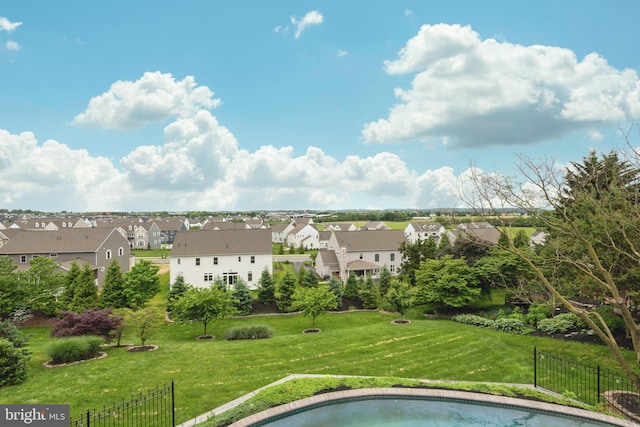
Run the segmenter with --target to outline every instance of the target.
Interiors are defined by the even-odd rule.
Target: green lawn
[[[140,258],[162,258],[164,257],[169,258],[170,254],[170,249],[131,249],[131,255]]]
[[[107,358],[60,368],[45,368],[41,365],[47,361],[45,350],[48,341],[48,327],[23,328],[24,332],[34,334],[29,345],[33,352],[28,380],[20,385],[0,389],[0,403],[67,403],[71,405],[71,414],[74,418],[87,409],[97,408],[130,398],[132,394],[175,381],[177,423],[183,422],[290,374],[297,373],[330,374],[521,383],[533,383],[532,363],[534,346],[556,354],[605,367],[617,368],[605,346],[571,343],[545,338],[511,335],[444,320],[428,320],[414,310],[411,324],[403,325],[391,324],[396,315],[377,312],[355,312],[343,314],[327,314],[316,319],[316,325],[323,331],[318,334],[302,334],[302,330],[311,326],[311,319],[299,315],[228,319],[209,325],[208,331],[219,337],[212,341],[199,341],[195,339],[202,331],[202,324],[166,324],[149,339],[147,343],[159,345],[159,350],[143,353],[127,353],[124,348],[109,348]],[[276,330],[272,339],[254,341],[224,341],[219,338],[228,327],[249,323],[264,323]],[[134,342],[134,338],[128,335],[123,342]]]

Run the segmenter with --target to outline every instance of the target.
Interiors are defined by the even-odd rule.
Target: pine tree
[[[246,283],[239,277],[234,285],[234,289],[232,292],[233,301],[232,303],[240,315],[247,315],[251,314],[252,310],[252,301],[253,299],[250,291]]]
[[[332,276],[329,281],[329,289],[333,292],[336,297],[336,301],[338,302],[338,306],[342,306],[342,296],[343,292],[342,285],[341,281],[337,278]]]
[[[70,310],[76,313],[80,313],[90,308],[97,308],[99,304],[97,289],[95,282],[95,278],[93,270],[88,264],[85,264],[80,273],[75,279],[73,283],[74,293],[71,303]]]
[[[271,275],[268,269],[264,268],[258,283],[258,301],[263,304],[270,304],[275,302],[275,286]]]
[[[167,310],[170,315],[172,311],[176,302],[187,290],[189,285],[187,285],[182,274],[179,274],[170,288],[167,300]]]
[[[298,286],[297,285],[295,276],[288,271],[287,271],[283,277],[281,282],[278,288],[278,293],[277,304],[280,311],[285,312],[289,312],[291,308],[294,293]]]
[[[391,282],[392,278],[390,270],[388,269],[386,265],[384,265],[380,273],[379,286],[379,290],[381,295],[386,295],[386,294],[389,289]]]
[[[77,278],[80,274],[81,270],[77,262],[73,261],[69,270],[65,276],[63,282],[63,291],[60,297],[59,302],[59,306],[61,310],[71,310],[72,303],[76,292],[75,283]]]
[[[356,300],[358,297],[358,285],[356,277],[354,273],[350,272],[346,282],[343,294],[343,297],[350,300]]]
[[[303,280],[303,286],[306,287],[313,288],[318,287],[319,281],[318,276],[315,271],[311,270],[310,270],[306,272],[306,273]]]
[[[124,308],[128,306],[125,291],[125,282],[119,262],[117,260],[113,259],[109,265],[104,279],[102,291],[100,299],[103,307],[118,308]]]
[[[378,307],[378,303],[380,296],[377,285],[373,281],[371,275],[367,275],[367,279],[363,280],[360,289],[360,294],[363,304],[363,308],[368,309],[374,309]]]

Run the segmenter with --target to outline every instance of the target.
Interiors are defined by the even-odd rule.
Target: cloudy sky
[[[463,1],[338,0],[134,1],[113,0],[109,2],[27,0],[0,3],[0,208],[54,211],[134,211],[435,208],[460,207],[457,188],[472,163],[484,171],[514,174],[518,156],[555,158],[560,164],[581,160],[592,148],[604,153],[626,145],[619,131],[640,118],[640,57],[638,53],[640,4],[637,0]]]

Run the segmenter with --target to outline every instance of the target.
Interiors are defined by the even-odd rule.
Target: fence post
[[[172,427],[175,427],[175,410],[174,391],[174,380],[172,380],[171,383],[171,400],[172,420]]]
[[[600,401],[601,383],[601,371],[599,363],[597,366],[597,402],[599,405]]]
[[[91,410],[87,409],[86,418],[86,427],[90,427],[90,411]]]
[[[537,349],[534,345],[534,361],[533,365],[534,375],[534,388],[537,388]]]

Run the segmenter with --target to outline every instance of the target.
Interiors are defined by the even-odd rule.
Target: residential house
[[[285,223],[277,223],[270,227],[272,238],[272,242],[275,243],[282,243],[280,244],[286,243],[287,234],[284,232],[289,228],[289,224]]]
[[[425,241],[430,238],[434,239],[438,243],[446,231],[443,225],[437,222],[411,222],[404,228],[404,233],[409,243],[414,244],[419,240]]]
[[[20,228],[27,230],[46,230],[53,231],[66,228],[90,228],[91,224],[83,218],[59,218],[56,217],[52,218],[31,218],[21,222]]]
[[[133,249],[159,249],[162,245],[161,228],[154,222],[149,223],[143,218],[133,217],[131,218],[108,218],[97,221],[97,228],[116,228],[129,242],[129,247]]]
[[[185,217],[159,217],[148,220],[148,222],[153,222],[160,228],[160,242],[161,246],[169,247],[170,248],[178,232],[189,230],[190,228],[189,220]]]
[[[174,283],[176,277],[181,274],[187,283],[193,286],[202,288],[211,286],[217,278],[221,279],[225,285],[232,287],[240,277],[252,289],[256,289],[263,270],[267,269],[271,274],[273,258],[272,254],[271,233],[269,229],[241,229],[239,230],[219,230],[211,231],[201,230],[185,231],[177,234],[171,251],[170,262],[170,283]]]
[[[98,285],[102,284],[108,267],[112,260],[117,260],[123,273],[129,271],[130,253],[127,239],[113,228],[92,228],[80,229],[68,228],[54,231],[32,230],[3,230],[3,234],[8,238],[0,249],[0,256],[8,256],[19,269],[28,269],[30,260],[36,257],[49,257],[62,266],[75,261],[80,264],[87,263],[92,267]]]
[[[344,222],[334,222],[330,223],[326,223],[324,227],[324,231],[356,231],[359,229],[354,223]]]
[[[531,247],[535,247],[537,245],[541,245],[545,243],[548,236],[548,234],[544,232],[540,231],[535,231],[530,237],[530,245]]]
[[[333,251],[337,260],[339,268],[337,272],[333,266],[333,256],[322,254],[320,250],[316,262],[316,270],[320,276],[337,275],[344,283],[351,271],[358,276],[363,275],[377,276],[384,265],[388,267],[392,275],[397,275],[401,262],[400,245],[407,240],[402,230],[369,230],[365,231],[353,232],[333,231],[329,241],[327,251]]]
[[[389,228],[384,222],[380,221],[367,221],[361,228],[360,226],[360,230],[390,230],[390,226]]]
[[[300,217],[292,220],[291,223],[282,231],[286,236],[286,243],[295,247],[300,247],[301,245],[306,249],[319,249],[319,233],[314,223],[312,218],[304,217]]]
[[[471,222],[469,223],[462,223],[456,227],[457,228],[448,233],[449,238],[452,245],[458,238],[465,237],[469,237],[494,245],[498,243],[500,236],[500,231],[488,222]]]

